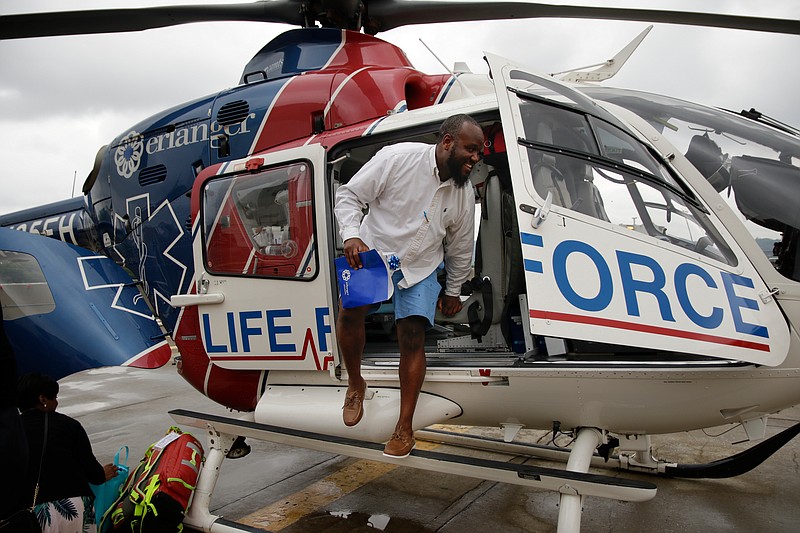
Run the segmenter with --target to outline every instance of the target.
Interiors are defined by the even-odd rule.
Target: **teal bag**
[[[114,457],[114,463],[118,468],[118,474],[113,478],[100,485],[89,484],[95,496],[94,507],[95,511],[96,523],[100,524],[102,518],[115,501],[119,498],[121,488],[128,476],[129,468],[127,465],[129,452],[128,446],[121,446]],[[124,461],[120,461],[120,453],[124,450],[125,454]]]

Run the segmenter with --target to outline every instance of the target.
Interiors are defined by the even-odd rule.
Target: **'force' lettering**
[[[652,257],[625,251],[617,250],[616,255],[620,287],[623,295],[628,316],[641,317],[643,302],[650,301],[656,304],[661,321],[676,322],[672,309],[680,309],[691,322],[702,328],[712,330],[723,324],[725,313],[729,311],[736,332],[765,338],[770,338],[767,326],[746,321],[741,310],[760,311],[758,300],[743,296],[738,291],[755,288],[753,279],[723,271],[718,271],[728,305],[728,311],[721,306],[702,306],[703,302],[714,301],[714,293],[720,290],[718,282],[710,272],[695,263],[682,263],[677,266],[671,280],[661,265]],[[562,296],[575,308],[589,312],[603,311],[611,304],[615,289],[612,271],[603,255],[590,244],[573,240],[564,240],[553,249],[552,266],[555,282]],[[599,286],[596,294],[580,294],[575,290],[577,279],[596,278]],[[544,248],[542,240],[523,240],[523,244]],[[526,268],[529,273],[543,275],[543,268]],[[528,259],[528,263],[539,263]]]

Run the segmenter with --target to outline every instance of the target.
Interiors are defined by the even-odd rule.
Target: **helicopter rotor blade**
[[[384,31],[405,25],[440,22],[475,21],[526,18],[569,18],[631,21],[688,25],[791,34],[800,35],[800,20],[789,20],[719,14],[663,10],[557,5],[528,2],[459,2],[428,0],[412,0],[399,2],[395,0],[373,0],[367,4],[369,19],[377,31]]]
[[[372,34],[406,25],[427,23],[532,18],[564,18],[618,20],[703,26],[800,35],[800,20],[788,20],[732,15],[661,10],[555,5],[530,2],[495,2],[422,0],[260,0],[255,2],[242,4],[190,5],[130,8],[5,15],[0,16],[0,40],[49,36],[128,32],[199,22],[226,21],[250,21],[283,23],[306,27],[320,20],[325,25],[353,29],[363,26],[364,32]],[[366,12],[363,18],[359,6],[362,2]]]
[[[238,4],[188,5],[70,11],[60,12],[6,15],[0,16],[0,40],[53,36],[130,32],[200,22],[236,21],[273,22],[302,26],[306,25],[306,18],[301,10],[301,2],[294,0],[277,0]]]

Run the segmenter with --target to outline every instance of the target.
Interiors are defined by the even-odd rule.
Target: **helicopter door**
[[[198,275],[197,294],[185,296],[187,300],[199,301],[199,323],[205,350],[216,365],[232,369],[276,369],[325,370],[335,365],[332,332],[332,303],[328,248],[319,244],[328,233],[323,222],[329,219],[324,200],[324,149],[318,145],[309,145],[222,166],[222,173],[204,181],[200,190],[201,232],[195,240],[195,260]]]
[[[789,333],[786,321],[762,279],[710,209],[700,201],[669,166],[624,123],[589,98],[551,78],[534,75],[498,56],[488,56],[501,114],[519,220],[531,331],[537,335],[594,341],[771,365],[782,363],[788,351]]]

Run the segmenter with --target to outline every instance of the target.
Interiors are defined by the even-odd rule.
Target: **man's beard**
[[[462,189],[469,180],[469,174],[465,175],[462,174],[463,162],[459,164],[456,160],[454,152],[451,151],[446,162],[451,178],[456,186],[457,187]]]

